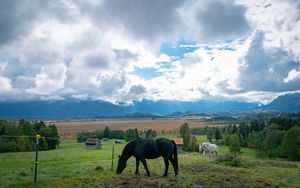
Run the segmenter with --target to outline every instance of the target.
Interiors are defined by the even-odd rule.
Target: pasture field
[[[300,162],[289,162],[278,160],[264,160],[255,158],[255,150],[242,148],[242,158],[253,164],[248,167],[243,167],[237,168],[215,163],[213,157],[203,156],[195,152],[179,154],[179,175],[175,178],[173,168],[170,164],[169,177],[162,177],[164,167],[162,158],[151,160],[147,160],[150,172],[152,173],[151,177],[147,177],[141,164],[140,169],[141,175],[134,175],[135,167],[135,161],[133,157],[127,162],[127,167],[121,175],[115,174],[117,160],[117,156],[121,153],[124,143],[115,145],[115,151],[114,170],[110,171],[111,165],[112,141],[103,142],[103,149],[95,150],[86,150],[83,143],[76,143],[76,140],[70,139],[61,140],[59,149],[51,151],[45,151],[39,152],[38,180],[37,183],[33,183],[34,166],[33,161],[35,156],[35,152],[5,153],[0,154],[0,187],[150,187],[210,187],[300,187]],[[225,146],[220,146],[220,155],[225,154],[229,149]],[[205,137],[198,135],[198,142],[205,141]],[[167,135],[167,137],[172,137],[175,135]]]
[[[53,123],[57,126],[59,133],[70,132],[76,133],[79,132],[88,131],[103,130],[107,126],[114,130],[118,129],[119,130],[126,130],[130,128],[136,128],[139,130],[152,129],[157,131],[157,132],[178,130],[180,126],[184,123],[188,123],[190,128],[198,127],[213,126],[219,126],[226,125],[226,122],[205,122],[204,119],[159,119],[155,120],[149,119],[145,119],[141,120],[106,120],[86,121],[88,120],[82,121],[62,121],[48,122]]]

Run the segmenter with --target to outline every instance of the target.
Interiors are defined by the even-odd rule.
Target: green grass
[[[35,152],[6,153],[0,154],[0,187],[104,187],[197,187],[201,186],[206,187],[244,187],[266,187],[270,186],[289,187],[300,187],[300,167],[298,162],[288,162],[280,160],[266,160],[256,159],[254,150],[243,147],[241,157],[249,161],[253,165],[248,168],[239,168],[229,167],[222,164],[216,164],[213,157],[203,156],[196,152],[181,154],[179,156],[180,173],[178,177],[174,177],[173,167],[170,164],[169,175],[167,178],[162,178],[164,167],[162,158],[147,161],[152,177],[144,177],[145,172],[141,164],[140,169],[141,175],[137,176],[134,175],[135,165],[135,161],[133,157],[127,162],[127,167],[121,175],[116,175],[115,172],[110,170],[111,166],[112,141],[103,142],[103,149],[95,150],[86,150],[83,143],[78,143],[74,140],[62,140],[60,147],[56,150],[39,152],[38,181],[35,185],[33,182],[34,166],[33,160],[35,156]],[[124,144],[115,144],[115,156],[114,167],[116,167],[117,157],[121,152]],[[220,156],[228,152],[228,147],[219,145]],[[197,137],[199,143],[206,140],[204,136]],[[167,135],[171,138],[175,135]]]

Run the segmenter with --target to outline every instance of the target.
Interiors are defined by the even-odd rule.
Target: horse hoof
[[[164,173],[163,177],[167,177],[169,175],[165,174]]]

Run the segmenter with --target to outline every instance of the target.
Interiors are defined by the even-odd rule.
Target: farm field
[[[140,130],[151,129],[155,130],[158,132],[167,131],[171,131],[179,129],[180,125],[181,125],[185,122],[189,123],[190,128],[197,127],[211,126],[222,125],[226,125],[225,121],[221,124],[219,123],[209,122],[209,123],[202,120],[184,119],[168,119],[150,120],[146,119],[144,120],[108,120],[86,121],[60,121],[52,122],[57,126],[59,133],[71,133],[69,132],[75,133],[84,131],[88,131],[103,130],[107,126],[114,130],[118,129],[121,130],[126,130],[130,128],[136,128]]]
[[[162,177],[164,168],[162,159],[148,160],[149,169],[152,174],[152,177],[147,177],[141,164],[140,169],[141,175],[134,175],[135,165],[135,161],[133,157],[127,162],[127,167],[121,175],[115,174],[117,160],[117,156],[121,153],[124,143],[115,145],[115,151],[114,170],[111,172],[111,163],[112,141],[103,142],[103,149],[95,150],[86,150],[83,143],[78,143],[72,139],[66,139],[61,142],[59,149],[51,151],[43,151],[39,153],[38,182],[34,184],[33,182],[34,166],[33,161],[35,156],[35,152],[6,153],[0,154],[0,187],[104,187],[300,187],[300,162],[289,162],[277,160],[269,160],[255,159],[255,150],[243,148],[241,156],[252,164],[248,167],[243,167],[237,168],[215,163],[213,157],[203,156],[195,152],[179,154],[179,176],[175,177],[172,166],[169,169],[169,175],[166,179]],[[220,146],[220,155],[225,154],[229,149],[225,146]],[[205,137],[198,135],[198,142],[205,141]],[[171,137],[175,135],[169,135],[166,137]]]

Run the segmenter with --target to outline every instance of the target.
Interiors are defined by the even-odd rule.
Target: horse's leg
[[[138,158],[136,158],[136,169],[135,173],[136,175],[139,174],[139,169],[140,159]]]
[[[178,174],[178,167],[176,163],[174,158],[172,156],[168,159],[170,160],[173,167],[174,168],[175,176]]]
[[[142,159],[141,160],[141,161],[147,173],[147,176],[150,176],[150,173],[147,166],[146,160],[144,158]]]
[[[163,177],[167,176],[168,172],[169,162],[167,157],[164,157],[165,167],[165,171],[163,176],[165,176]]]
[[[203,157],[205,153],[205,152],[204,150],[203,153]]]

